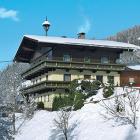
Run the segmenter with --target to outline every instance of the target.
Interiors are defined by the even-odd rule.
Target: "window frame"
[[[66,62],[70,62],[71,60],[71,55],[67,54],[63,54],[63,61]]]
[[[64,74],[63,77],[63,81],[68,82],[72,81],[71,80],[71,74]],[[69,80],[65,80],[67,79],[66,76],[69,76]]]
[[[91,75],[86,74],[85,76],[84,74],[84,79],[86,80],[87,79],[91,79]],[[88,78],[86,78],[87,76]],[[88,77],[88,76],[89,76],[90,77]]]
[[[109,57],[107,56],[102,56],[100,59],[101,64],[109,64],[110,62]]]
[[[91,61],[91,57],[86,56],[85,58],[84,56],[84,62],[86,63],[90,63]]]
[[[96,80],[100,81],[101,83],[103,83],[103,75],[96,75]],[[101,81],[99,77],[101,77]],[[98,77],[98,78],[97,78]],[[99,79],[98,78],[99,78]]]

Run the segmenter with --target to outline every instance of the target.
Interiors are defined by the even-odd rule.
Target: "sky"
[[[47,15],[49,21],[51,24],[48,34],[50,36],[64,36],[77,38],[77,33],[82,31],[86,32],[86,37],[89,39],[103,39],[120,31],[127,29],[136,25],[140,25],[140,0],[0,0],[0,61],[11,61],[14,57],[22,39],[24,35],[30,34],[39,35],[46,35],[42,27],[42,24]],[[0,63],[0,70],[6,67],[9,63]]]

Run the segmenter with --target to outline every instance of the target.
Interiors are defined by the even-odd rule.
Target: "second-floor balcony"
[[[39,83],[32,85],[29,86],[21,89],[22,93],[27,94],[35,93],[39,93],[46,90],[47,89],[68,89],[70,86],[70,81],[51,81],[45,80],[47,81],[43,81]]]
[[[125,69],[125,65],[113,63],[102,63],[96,60],[85,61],[84,59],[73,58],[69,60],[65,60],[62,58],[54,58],[50,59],[46,58],[44,58],[32,65],[31,66],[27,71],[22,74],[22,77],[25,78],[31,77],[36,74],[44,71],[48,68],[48,69],[51,68],[69,69],[86,70],[98,70],[115,71],[121,71]]]

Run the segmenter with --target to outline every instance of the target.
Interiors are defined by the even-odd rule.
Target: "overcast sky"
[[[50,21],[51,25],[48,35],[53,36],[58,36],[77,37],[77,32],[83,31],[87,33],[87,38],[91,39],[93,38],[98,39],[102,39],[114,34],[120,31],[140,24],[140,0],[0,0],[0,61],[5,60],[12,60],[18,48],[24,34],[45,35],[44,31],[42,27],[42,23],[45,19],[46,16],[48,16],[48,20]],[[0,63],[0,69],[4,68],[7,64]]]

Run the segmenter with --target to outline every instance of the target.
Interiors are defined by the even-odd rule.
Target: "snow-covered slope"
[[[71,131],[69,140],[139,140],[140,138],[140,122],[138,119],[138,129],[136,130],[130,125],[129,124],[125,125],[118,125],[118,123],[113,120],[110,120],[106,121],[101,114],[105,112],[105,109],[98,103],[96,104],[90,103],[84,105],[84,107],[77,111],[73,112],[72,113],[69,124],[70,124]],[[15,140],[62,140],[58,132],[54,124],[54,118],[56,118],[56,112],[41,111],[37,111],[31,120],[27,121],[20,130],[20,131],[16,136]],[[140,118],[140,114],[139,112],[139,116]]]

